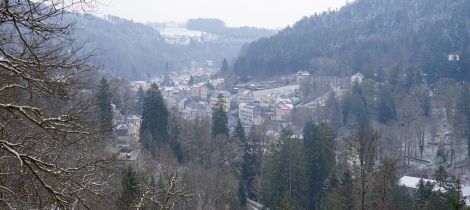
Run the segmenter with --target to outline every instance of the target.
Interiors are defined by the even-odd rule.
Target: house
[[[288,103],[280,103],[276,105],[275,109],[275,113],[274,120],[277,121],[290,121],[292,114],[293,109],[293,105]]]
[[[253,91],[241,89],[237,92],[236,98],[239,104],[244,103],[253,103],[254,99],[252,92]]]
[[[242,103],[243,104],[239,104],[239,118],[244,126],[246,126],[250,127],[253,125],[256,118],[258,116],[261,114],[261,109],[259,105]]]
[[[418,188],[417,186],[421,178],[418,177],[404,176],[400,178],[398,184],[402,186],[404,186],[408,189],[410,193],[414,193]],[[465,201],[467,206],[470,205],[470,186],[466,186],[462,185],[462,194],[465,198]],[[436,180],[427,179],[423,179],[424,182],[428,182],[428,181],[434,184],[436,184]],[[439,190],[439,186],[435,186],[433,190],[435,191]]]
[[[296,74],[296,78],[297,84],[300,84],[304,82],[309,80],[310,78],[310,73],[307,71],[298,71]]]
[[[449,54],[448,57],[448,61],[453,61],[458,62],[460,59],[460,55],[456,54]]]
[[[357,73],[352,76],[351,77],[351,83],[352,85],[357,84],[358,84],[362,83],[365,77],[362,75],[364,74],[362,74],[358,72],[359,73]]]

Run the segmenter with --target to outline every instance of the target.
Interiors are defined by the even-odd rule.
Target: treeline
[[[287,27],[276,35],[269,38],[262,38],[246,47],[233,65],[233,72],[245,79],[250,76],[259,77],[265,75],[277,75],[293,73],[302,69],[325,75],[351,75],[356,72],[363,72],[382,67],[388,70],[398,64],[401,68],[415,67],[423,70],[431,82],[442,77],[451,77],[461,81],[469,79],[469,30],[468,25],[470,17],[466,11],[470,8],[470,2],[465,0],[447,2],[432,0],[393,1],[389,0],[374,1],[370,0],[359,0],[349,4],[336,11],[330,11],[304,18],[291,27]],[[453,65],[445,65],[449,54],[459,54],[461,59]]]
[[[262,37],[267,37],[273,35],[276,31],[267,29],[251,27],[227,27],[223,21],[218,19],[213,19],[200,18],[196,19],[191,19],[187,21],[186,26],[188,29],[207,32],[232,38],[250,39],[254,40],[258,39]]]

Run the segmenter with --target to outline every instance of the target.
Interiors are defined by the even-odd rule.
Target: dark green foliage
[[[171,115],[169,121],[168,130],[170,148],[172,149],[173,153],[177,159],[178,163],[180,163],[180,164],[185,162],[185,153],[182,146],[181,141],[181,126],[179,123],[178,117],[175,115]]]
[[[378,121],[382,123],[386,123],[390,121],[391,120],[395,119],[396,115],[395,106],[395,102],[393,94],[391,90],[387,87],[382,87],[380,91],[379,101],[377,109],[378,109]]]
[[[267,160],[263,188],[263,204],[273,207],[274,206],[283,206],[277,204],[286,202],[286,196],[290,204],[294,209],[298,209],[307,208],[309,203],[308,192],[308,173],[306,163],[306,159],[303,150],[301,140],[291,137],[292,133],[288,131],[283,131],[279,140],[279,144],[275,150],[269,156]]]
[[[243,155],[242,171],[241,172],[242,176],[242,180],[243,180],[246,187],[246,191],[248,198],[257,200],[258,196],[258,192],[256,190],[255,182],[255,178],[260,174],[262,151],[261,139],[262,137],[254,127],[252,127],[249,135],[246,139],[242,145]]]
[[[137,93],[137,97],[136,110],[137,114],[140,115],[142,114],[144,101],[145,97],[145,93],[142,87],[140,86]]]
[[[227,60],[226,61],[225,57],[222,63],[222,65],[220,71],[223,72],[228,72],[229,68]]]
[[[211,84],[209,80],[208,80],[206,84],[206,87],[211,90],[215,90],[215,87]]]
[[[142,124],[140,130],[141,137],[141,141],[145,149],[150,150],[154,156],[155,154],[155,147],[160,148],[166,140],[168,136],[168,121],[169,113],[167,109],[162,96],[157,85],[153,83],[147,92],[144,100],[142,116]]]
[[[289,197],[287,193],[285,193],[280,203],[279,202],[279,206],[275,209],[278,210],[292,210],[296,209],[290,202],[290,201]]]
[[[228,136],[229,131],[227,125],[228,127],[228,120],[227,113],[225,110],[225,102],[224,98],[222,94],[219,94],[217,103],[214,105],[212,115],[212,137],[214,138],[219,135],[223,135]]]
[[[370,123],[369,111],[368,110],[368,105],[362,89],[357,83],[353,87],[350,93],[344,97],[343,102],[343,111],[342,109],[343,117],[343,123],[346,125],[351,117],[356,117],[350,121],[357,123],[361,127],[368,127]]]
[[[414,198],[415,209],[421,209],[425,206],[427,201],[431,196],[433,192],[434,184],[428,181],[429,182],[426,182],[422,179],[420,179],[417,186],[418,188],[413,196]]]
[[[459,97],[458,100],[457,108],[460,113],[464,116],[467,122],[467,126],[470,126],[470,88],[467,86],[463,86]],[[469,157],[470,155],[470,133],[467,137],[468,142],[468,150],[467,150]]]
[[[239,143],[243,146],[247,145],[246,144],[246,137],[245,132],[240,119],[238,119],[235,129],[232,136],[235,140],[239,141]]]
[[[394,185],[390,192],[391,194],[391,202],[390,200],[391,205],[390,209],[397,210],[408,210],[413,209],[413,199],[408,190],[405,186]]]
[[[470,7],[467,1],[403,0],[392,1],[388,0],[359,0],[349,4],[341,9],[314,15],[304,18],[291,27],[287,27],[274,36],[262,39],[252,43],[247,47],[234,63],[234,70],[240,76],[248,75],[261,77],[267,75],[294,73],[300,69],[318,70],[309,62],[316,58],[325,57],[341,64],[342,74],[350,74],[367,69],[385,68],[387,71],[397,64],[423,69],[427,75],[427,81],[433,83],[439,78],[450,76],[459,80],[459,74],[465,74],[461,63],[450,64],[447,59],[447,54],[451,52],[460,52],[466,49],[470,37],[468,21],[468,15],[463,11],[468,11]]]
[[[304,149],[307,155],[308,167],[310,176],[309,181],[309,185],[311,200],[311,209],[320,209],[322,197],[324,194],[322,189],[327,179],[333,175],[336,163],[335,156],[335,133],[331,126],[325,123],[321,123],[316,125],[312,122],[307,122],[304,128],[304,137],[303,141],[304,145]]]
[[[341,181],[340,190],[340,196],[342,205],[342,209],[347,210],[352,210],[354,207],[354,202],[355,204],[354,197],[354,184],[351,172],[347,169],[343,172],[343,173]]]
[[[195,84],[195,81],[193,76],[191,75],[188,81],[188,85],[191,86]]]
[[[137,174],[132,167],[128,167],[122,171],[122,175],[121,180],[122,189],[121,194],[119,200],[122,209],[133,209],[134,206],[137,198],[139,197],[139,179],[137,175]]]
[[[240,206],[245,206],[247,202],[247,197],[246,188],[243,180],[239,180],[239,194]]]
[[[104,78],[102,78],[99,85],[99,89],[98,92],[96,96],[97,104],[99,109],[98,113],[98,117],[101,125],[103,129],[108,130],[112,128],[113,126],[113,116],[111,102],[112,95],[109,82]]]

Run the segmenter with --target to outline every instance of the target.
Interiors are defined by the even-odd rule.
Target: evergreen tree
[[[352,176],[350,170],[346,169],[343,173],[340,188],[340,195],[342,203],[342,209],[346,210],[350,210],[354,209],[354,202],[355,204],[354,197],[354,184]]]
[[[455,179],[451,184],[446,187],[445,195],[447,198],[447,200],[451,208],[449,209],[458,210],[464,209],[465,205],[465,199],[463,195],[462,194],[462,185],[460,179]]]
[[[136,106],[137,106],[136,108],[137,114],[141,115],[142,113],[144,100],[145,98],[145,93],[142,87],[143,86],[140,86],[137,92],[137,102]]]
[[[195,84],[195,81],[193,76],[191,75],[188,81],[188,86],[191,86]]]
[[[169,113],[167,109],[162,96],[159,90],[157,85],[153,83],[147,92],[144,100],[142,116],[142,124],[140,130],[141,138],[144,148],[149,150],[155,156],[155,147],[160,148],[165,141],[168,136],[168,119]]]
[[[245,132],[240,119],[238,119],[237,124],[233,133],[233,137],[236,141],[237,139],[241,145],[241,146],[245,146],[246,142],[246,139]]]
[[[220,70],[222,72],[227,72],[229,69],[227,60],[224,58],[222,64],[222,66]]]
[[[393,95],[390,89],[382,86],[381,91],[379,98],[378,111],[378,121],[382,123],[386,123],[396,117],[395,104],[394,100]]]
[[[101,125],[103,129],[111,129],[113,126],[113,116],[111,102],[112,95],[109,82],[103,77],[100,82],[98,93],[97,93],[96,97],[98,108],[99,108],[98,115],[100,122]]]
[[[277,210],[292,210],[296,209],[290,202],[290,201],[289,197],[287,193],[285,193],[279,205],[276,209]]]
[[[224,98],[222,94],[219,94],[217,98],[218,98],[217,103],[214,105],[212,113],[212,137],[214,138],[219,135],[223,135],[228,136],[228,131],[229,133],[228,126],[228,120],[227,113],[225,110],[225,102]]]
[[[128,167],[122,171],[122,176],[121,181],[122,189],[121,194],[119,200],[121,204],[122,209],[133,209],[134,206],[137,198],[139,197],[139,181],[138,177],[136,173],[132,167]]]
[[[315,125],[312,121],[306,124],[304,131],[304,148],[308,155],[307,156],[308,161],[310,178],[309,183],[310,193],[312,197],[311,202],[311,209],[320,209],[322,197],[325,194],[321,192],[324,185],[326,180],[333,174],[336,163],[335,156],[335,133],[331,126],[326,123],[320,123],[319,125]]]
[[[246,205],[247,201],[247,196],[245,184],[243,180],[239,180],[239,194],[240,206],[242,206],[242,207]]]
[[[417,189],[418,188],[415,192],[414,197],[414,202],[416,209],[422,209],[425,205],[428,200],[431,196],[434,186],[435,185],[430,182],[426,182],[422,179],[420,179],[417,185]]]
[[[460,113],[466,118],[467,122],[467,126],[470,126],[470,89],[468,86],[464,86],[462,89],[458,102],[457,107]],[[468,145],[467,152],[470,157],[470,133],[467,137],[467,143]]]
[[[180,140],[180,135],[181,130],[177,115],[174,114],[170,116],[169,122],[168,124],[169,130],[168,135],[169,133],[170,148],[172,149],[173,153],[177,159],[178,163],[184,163],[185,159],[184,153]]]
[[[277,205],[283,200],[282,196],[286,195],[290,204],[296,209],[303,209],[308,208],[309,199],[308,198],[308,172],[305,157],[300,139],[292,138],[292,133],[289,131],[283,131],[279,140],[279,144],[268,158],[265,172],[263,192],[263,202],[267,205],[272,207]]]
[[[242,173],[242,179],[245,185],[246,192],[248,197],[256,200],[258,195],[255,189],[254,183],[256,176],[258,176],[260,172],[261,162],[261,158],[262,152],[260,136],[256,130],[254,126],[251,129],[249,137],[242,143],[243,154]]]

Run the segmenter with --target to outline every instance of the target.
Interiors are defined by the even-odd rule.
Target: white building
[[[352,76],[351,77],[351,84],[358,84],[362,83],[365,77],[360,73],[359,72],[357,73]]]
[[[256,117],[260,115],[261,114],[261,110],[260,107],[254,104],[250,104],[243,103],[239,104],[239,118],[244,126],[248,126],[248,127],[254,124]]]
[[[307,71],[298,71],[296,75],[296,80],[298,84],[302,83],[309,80],[310,76],[310,73]]]

